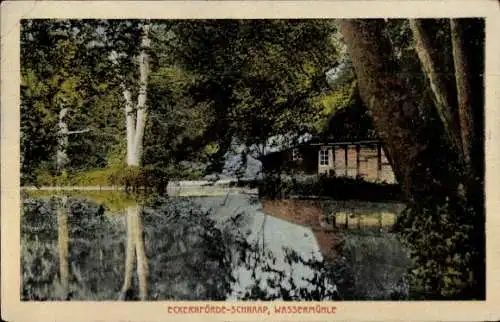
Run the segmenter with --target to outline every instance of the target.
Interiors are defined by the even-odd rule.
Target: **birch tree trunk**
[[[150,42],[149,35],[150,25],[147,24],[143,26],[143,35],[140,54],[138,59],[140,75],[139,86],[139,94],[138,94],[136,126],[134,146],[135,150],[135,165],[141,165],[143,153],[143,141],[146,121],[147,119],[147,95],[149,71],[149,56],[147,52],[150,47]]]
[[[69,135],[85,133],[91,130],[89,128],[80,130],[69,131],[68,126],[66,120],[66,116],[69,110],[64,104],[61,104],[58,119],[58,142],[56,154],[56,169],[58,174],[60,174],[65,170],[69,160],[67,153],[68,143],[69,139]]]
[[[145,127],[147,120],[147,102],[148,80],[150,71],[149,66],[149,56],[148,51],[150,47],[150,39],[149,37],[150,27],[149,23],[142,26],[142,37],[140,53],[138,57],[139,73],[139,87],[136,107],[134,108],[131,92],[125,85],[122,86],[125,103],[126,124],[127,136],[127,165],[132,166],[141,166],[143,155],[143,144]]]
[[[68,141],[68,127],[65,118],[69,109],[66,106],[62,105],[59,112],[58,131],[58,144],[56,154],[56,169],[58,174],[61,174],[65,168],[68,161],[67,151]]]
[[[123,86],[123,93],[125,101],[125,111],[126,129],[127,151],[127,164],[132,166],[135,162],[135,155],[134,151],[135,151],[134,145],[135,135],[135,130],[136,118],[132,100],[132,96],[130,90]]]

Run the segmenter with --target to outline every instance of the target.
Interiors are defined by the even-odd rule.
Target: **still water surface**
[[[240,300],[244,299],[263,300],[332,300],[342,298],[338,278],[326,264],[313,231],[308,227],[268,215],[262,211],[262,205],[254,196],[236,195],[221,197],[157,197],[141,200],[122,194],[101,192],[93,196],[24,196],[21,221],[21,244],[22,300]]]

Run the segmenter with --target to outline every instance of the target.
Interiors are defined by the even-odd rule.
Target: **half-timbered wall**
[[[377,182],[396,183],[395,177],[391,167],[380,144],[346,144],[342,145],[336,145],[322,146],[318,151],[318,174],[334,174],[337,176],[344,176],[352,178],[360,177],[371,182]],[[323,165],[319,162],[321,154],[326,152],[319,152],[320,151],[328,151],[328,161],[325,165],[323,154]]]

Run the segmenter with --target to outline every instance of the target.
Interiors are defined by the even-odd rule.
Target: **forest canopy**
[[[248,146],[264,142],[273,135],[311,132],[324,124],[333,105],[326,74],[340,59],[333,35],[336,26],[330,20],[217,20],[144,21],[134,20],[24,20],[22,27],[22,165],[23,183],[37,183],[41,176],[80,173],[127,164],[147,166],[166,171],[179,168],[188,161],[192,164],[214,165],[213,171],[220,170],[220,160],[235,140]],[[134,153],[139,160],[130,159]]]

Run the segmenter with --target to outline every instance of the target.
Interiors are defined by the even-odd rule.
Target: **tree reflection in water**
[[[59,204],[57,208],[58,226],[59,265],[59,275],[62,291],[63,297],[68,299],[69,293],[69,262],[68,264],[69,247],[68,217],[69,208],[68,210],[68,199],[65,195],[59,200]]]
[[[141,218],[142,212],[142,206],[136,205],[127,207],[126,217],[127,219],[127,238],[126,255],[124,281],[119,300],[132,300],[136,299],[136,293],[132,288],[132,279],[134,259],[134,254],[136,259],[137,274],[139,285],[139,300],[147,300],[147,288],[148,268],[147,257],[145,253],[143,227]]]
[[[230,283],[232,279],[230,263],[228,259],[228,247],[224,243],[221,232],[214,226],[214,222],[209,218],[205,212],[186,199],[160,199],[148,207],[144,207],[144,223],[147,254],[153,254],[150,258],[150,282],[152,299],[161,300],[224,300],[230,288]]]
[[[221,199],[158,198],[146,205],[129,206],[122,212],[105,213],[104,208],[88,200],[68,198],[45,200],[24,199],[21,228],[22,240],[22,300],[217,300],[240,299],[265,300],[279,299],[288,300],[319,300],[336,298],[335,286],[326,279],[321,259],[307,253],[317,251],[314,238],[305,238],[308,229],[295,225],[277,221],[248,204],[248,200],[238,199],[231,204]]]
[[[85,201],[62,197],[45,200],[24,199],[21,220],[21,260],[22,300],[94,300],[111,299],[119,289],[118,279],[123,272],[119,259],[124,257],[124,251],[118,246],[123,240],[123,228],[115,218],[104,215],[104,207]]]

